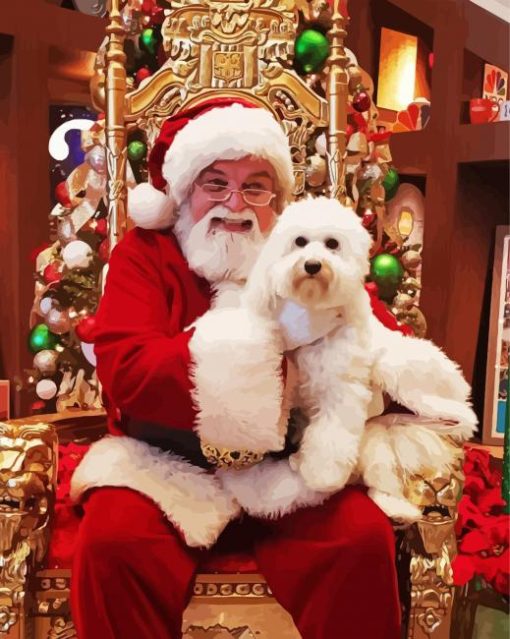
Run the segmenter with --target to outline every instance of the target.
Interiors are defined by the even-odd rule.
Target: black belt
[[[166,451],[172,452],[184,458],[194,465],[209,470],[215,467],[206,458],[202,452],[198,435],[192,430],[174,428],[151,422],[131,418],[123,414],[121,421],[121,426],[126,435],[145,442]],[[268,456],[278,459],[285,459],[298,450],[303,428],[306,424],[306,419],[298,409],[292,409],[289,418],[284,450],[276,452],[268,453]]]

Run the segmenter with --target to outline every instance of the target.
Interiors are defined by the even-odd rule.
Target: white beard
[[[192,219],[189,201],[185,201],[180,207],[178,219],[174,227],[174,231],[191,270],[211,283],[217,283],[225,280],[238,282],[246,280],[260,251],[265,239],[260,230],[256,215],[253,210],[248,208],[234,215],[252,221],[252,228],[247,232],[232,233],[221,229],[209,230],[212,217],[226,218],[233,215],[227,207],[220,204],[214,207],[199,221],[195,223]]]

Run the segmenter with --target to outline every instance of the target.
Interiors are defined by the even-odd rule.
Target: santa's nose
[[[233,212],[241,212],[246,206],[242,196],[240,192],[234,191],[230,193],[230,197],[226,200],[225,205]]]
[[[317,261],[306,261],[304,265],[304,268],[306,272],[310,275],[314,275],[318,273],[321,269],[321,263]]]

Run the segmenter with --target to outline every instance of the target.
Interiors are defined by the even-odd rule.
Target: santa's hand
[[[310,344],[332,332],[340,323],[339,313],[337,309],[333,309],[313,312],[291,300],[287,300],[283,302],[278,315],[278,320],[281,329],[286,351],[290,351],[302,346]]]

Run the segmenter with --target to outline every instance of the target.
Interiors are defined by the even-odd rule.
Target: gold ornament
[[[57,364],[59,355],[57,351],[48,349],[40,351],[34,356],[33,365],[39,372],[39,373],[45,377],[49,377],[55,374],[57,370]]]
[[[405,269],[412,272],[416,270],[420,265],[422,261],[421,256],[419,252],[414,250],[409,250],[404,252],[401,258],[402,263]]]

